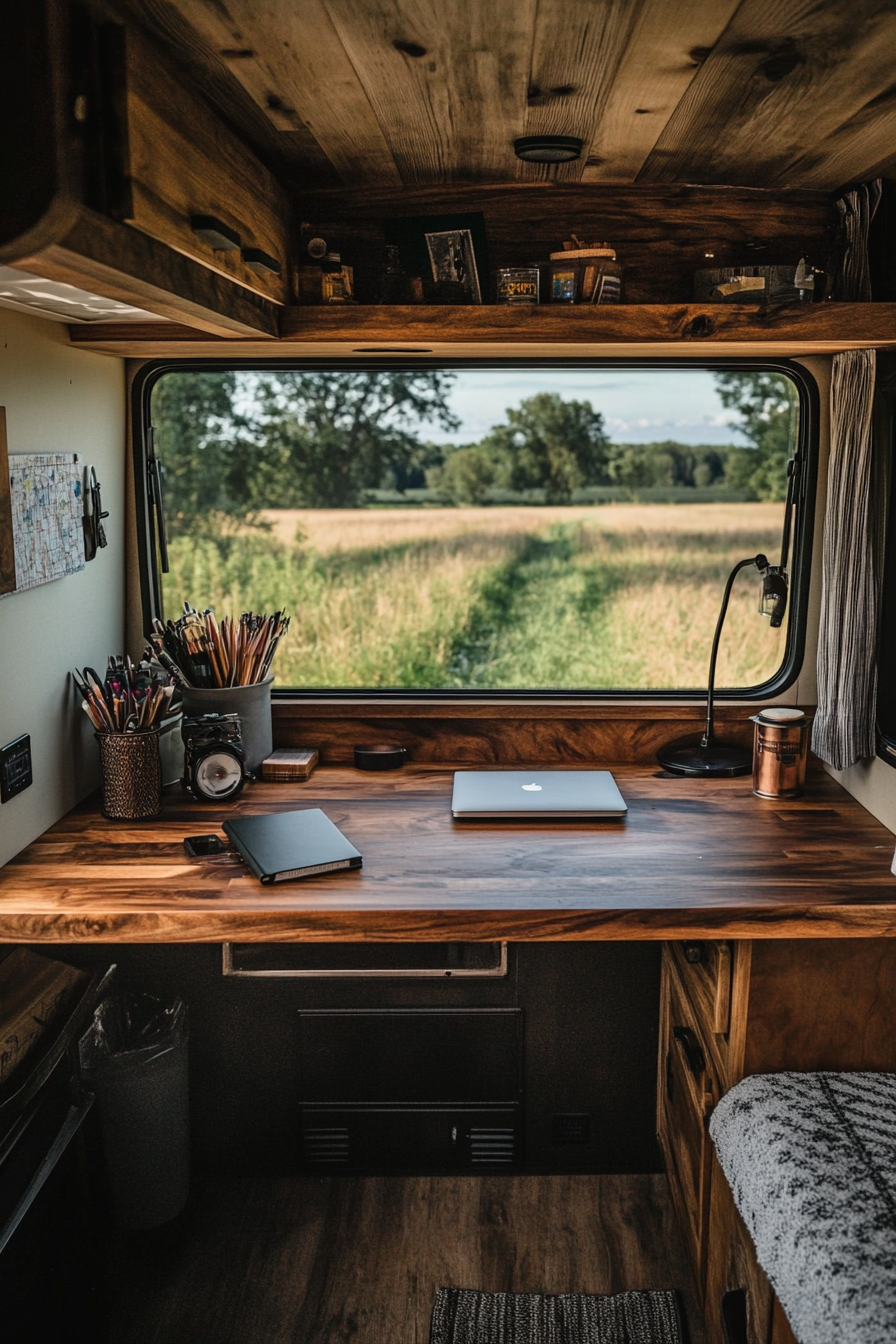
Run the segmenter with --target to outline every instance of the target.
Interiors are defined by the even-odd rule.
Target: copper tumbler
[[[776,799],[797,797],[802,794],[805,778],[809,722],[804,712],[796,708],[773,706],[752,717],[754,723],[753,792],[760,797]]]

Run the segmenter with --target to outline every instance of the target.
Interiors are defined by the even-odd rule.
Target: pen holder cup
[[[159,746],[160,729],[127,733],[121,732],[95,733],[99,745],[102,776],[102,812],[107,818],[117,820],[139,820],[155,817],[161,809],[161,771]]]
[[[185,718],[202,715],[236,713],[240,719],[242,745],[245,769],[252,774],[258,774],[262,762],[272,753],[271,687],[274,677],[270,674],[263,682],[243,687],[181,688]]]

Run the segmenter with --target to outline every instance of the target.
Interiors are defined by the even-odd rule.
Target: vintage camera
[[[182,728],[185,756],[183,787],[188,788],[196,798],[211,801],[230,801],[240,793],[246,778],[239,716],[234,713],[224,714],[210,714],[184,718]]]

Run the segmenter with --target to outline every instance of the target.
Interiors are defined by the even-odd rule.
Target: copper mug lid
[[[765,724],[782,728],[789,727],[797,727],[807,722],[807,717],[804,711],[794,707],[778,706],[773,706],[763,710],[757,715],[751,717],[751,721],[760,724]]]

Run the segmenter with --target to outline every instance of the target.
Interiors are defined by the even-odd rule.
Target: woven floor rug
[[[467,1289],[438,1289],[432,1317],[430,1344],[684,1344],[684,1336],[675,1293],[667,1291],[641,1291],[610,1295],[590,1295],[490,1294]]]

